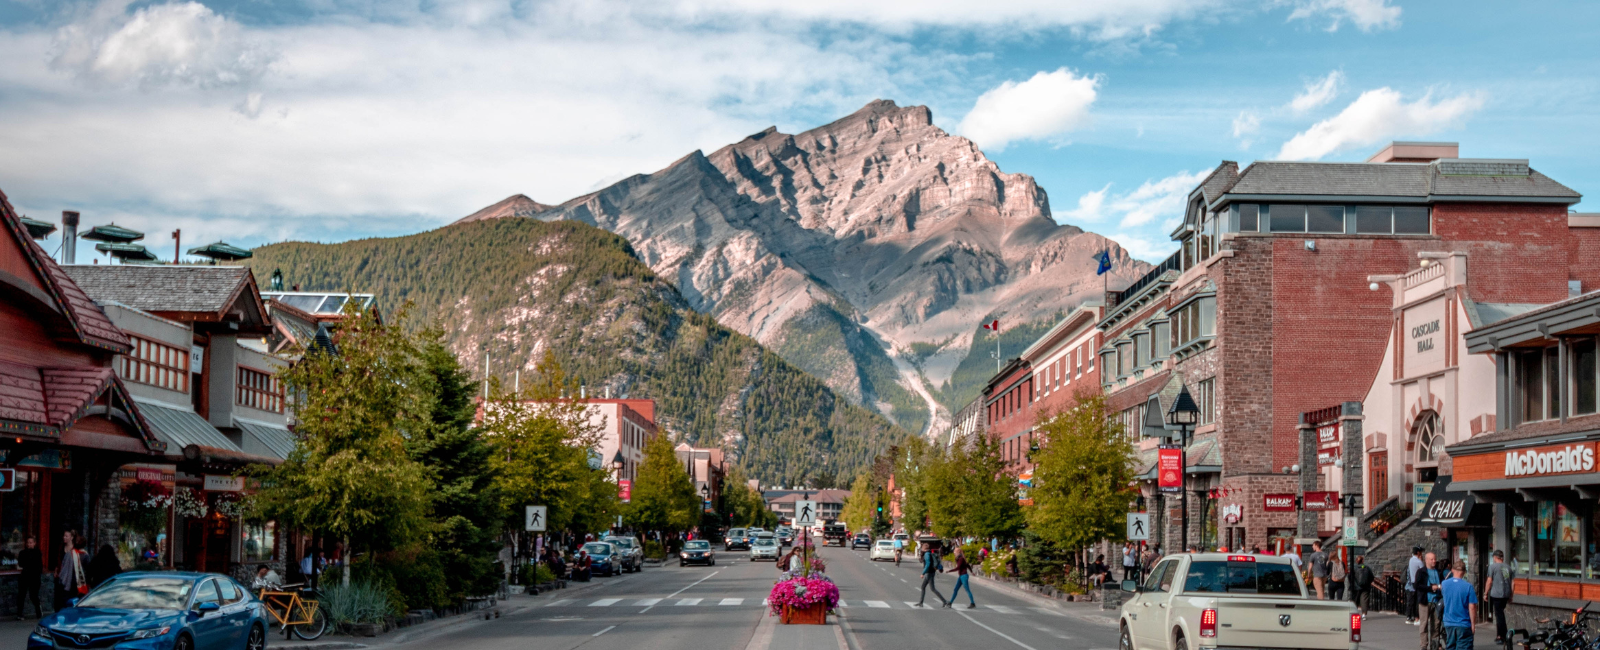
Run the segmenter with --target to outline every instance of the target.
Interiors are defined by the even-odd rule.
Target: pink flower
[[[780,581],[774,587],[769,596],[769,607],[774,615],[780,614],[786,606],[798,608],[803,608],[822,603],[829,610],[836,608],[840,598],[840,592],[835,584],[823,577],[814,575],[808,578],[798,577]]]

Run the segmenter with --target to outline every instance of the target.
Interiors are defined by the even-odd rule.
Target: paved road
[[[771,562],[750,563],[743,552],[720,554],[716,567],[659,567],[620,577],[594,579],[599,585],[581,590],[560,590],[531,599],[531,606],[493,621],[458,626],[395,646],[415,650],[516,650],[537,649],[634,650],[645,648],[668,650],[747,649],[766,612],[763,601],[778,573]],[[976,588],[977,609],[965,609],[965,595],[957,609],[912,608],[917,599],[917,569],[909,559],[900,566],[866,561],[866,552],[825,547],[821,552],[842,592],[844,624],[860,650],[900,650],[960,647],[964,648],[1044,650],[1048,648],[1115,649],[1116,633],[1107,621],[1087,620],[1023,596],[980,585]],[[939,576],[940,589],[948,596],[954,576]]]

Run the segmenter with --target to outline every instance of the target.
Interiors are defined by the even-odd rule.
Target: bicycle
[[[303,640],[309,641],[317,639],[325,633],[328,625],[318,601],[302,598],[302,593],[314,598],[318,596],[314,590],[300,588],[288,591],[301,585],[284,585],[275,590],[262,589],[258,595],[268,612],[284,631],[286,640],[291,633]]]

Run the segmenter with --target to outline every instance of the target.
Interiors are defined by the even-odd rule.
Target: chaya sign
[[[1296,509],[1296,495],[1292,493],[1263,494],[1263,510],[1267,512],[1294,512]]]
[[[1173,446],[1162,446],[1158,451],[1158,462],[1157,469],[1159,489],[1164,492],[1181,492],[1183,488],[1183,449]]]

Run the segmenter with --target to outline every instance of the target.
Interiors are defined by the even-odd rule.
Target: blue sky
[[[1590,31],[1600,23],[1600,2],[1495,3],[1352,0],[890,1],[660,0],[643,4],[609,0],[374,2],[351,0],[246,0],[183,2],[0,0],[0,187],[25,214],[54,221],[63,209],[81,210],[88,225],[112,221],[147,231],[156,250],[170,250],[169,230],[182,227],[186,244],[224,239],[245,246],[286,239],[336,240],[413,232],[441,225],[515,192],[553,203],[662,166],[694,149],[713,149],[773,124],[790,133],[830,121],[880,97],[931,107],[941,128],[973,138],[1005,171],[1032,174],[1049,193],[1058,220],[1115,237],[1140,258],[1156,261],[1173,249],[1167,238],[1185,192],[1221,159],[1361,160],[1392,139],[1461,141],[1463,157],[1517,157],[1586,195],[1597,190],[1600,49]]]

